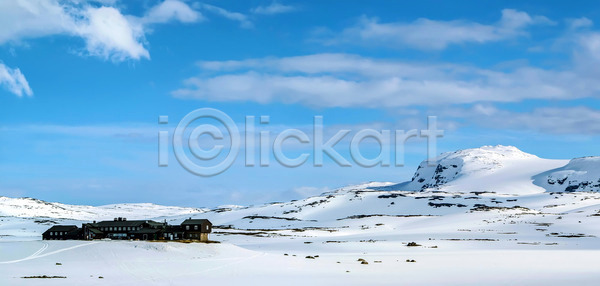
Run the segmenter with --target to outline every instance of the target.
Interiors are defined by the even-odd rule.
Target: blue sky
[[[343,129],[424,129],[428,115],[435,115],[446,135],[438,141],[438,152],[489,145],[511,145],[545,158],[568,158],[597,155],[599,111],[600,64],[600,5],[592,1],[573,4],[562,1],[420,1],[416,3],[385,1],[141,1],[30,0],[0,2],[0,195],[33,197],[53,201],[94,205],[123,202],[141,202],[208,207],[226,204],[250,204],[301,198],[340,186],[367,181],[407,181],[427,152],[424,137],[407,140],[405,167],[341,167],[328,160],[322,168],[308,164],[292,169],[276,164],[266,167],[244,167],[242,154],[228,171],[210,178],[194,176],[178,165],[171,151],[169,167],[157,166],[158,130],[173,131],[178,121],[193,109],[208,107],[224,111],[241,127],[246,115],[270,115],[270,124],[258,127],[275,132],[289,127],[309,131],[315,115],[322,115],[328,132]],[[367,141],[362,144],[366,155],[376,155],[380,147]],[[301,153],[304,147],[291,144],[286,147],[291,155]],[[169,115],[169,125],[157,125],[159,115]]]

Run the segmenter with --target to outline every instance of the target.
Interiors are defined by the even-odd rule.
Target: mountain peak
[[[466,149],[444,153],[439,156],[431,163],[424,161],[420,164],[411,181],[398,186],[406,190],[418,191],[428,189],[438,189],[444,186],[447,190],[453,190],[459,186],[465,187],[468,185],[477,189],[467,191],[496,191],[503,189],[501,181],[497,182],[501,186],[492,186],[486,183],[490,175],[499,176],[506,176],[511,173],[508,169],[514,170],[517,174],[519,169],[526,166],[532,170],[542,168],[540,165],[545,163],[550,165],[559,164],[556,166],[564,165],[564,162],[557,162],[553,163],[548,160],[541,159],[534,155],[526,153],[513,146],[495,145],[497,146],[483,146],[478,148]],[[517,192],[520,190],[513,190]]]
[[[481,158],[485,157],[490,158],[517,159],[536,158],[538,157],[532,154],[526,153],[514,146],[496,145],[494,146],[490,145],[486,145],[478,148],[464,149],[451,152],[447,152],[442,154],[436,159],[437,161],[442,160],[447,158],[460,157],[470,157],[474,158],[477,157]]]

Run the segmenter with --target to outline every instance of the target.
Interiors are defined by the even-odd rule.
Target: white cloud
[[[202,15],[197,11],[193,10],[190,6],[180,1],[174,0],[167,0],[155,6],[148,11],[145,16],[141,19],[143,23],[147,24],[156,23],[164,23],[168,22],[172,20],[176,20],[183,23],[190,23],[197,22],[204,19]]]
[[[202,15],[183,2],[176,0],[166,0],[153,7],[142,17],[125,15],[117,8],[108,6],[92,7],[88,2],[105,5],[112,5],[116,1],[92,1],[22,0],[17,1],[0,1],[0,45],[8,43],[18,43],[28,39],[58,35],[81,37],[85,42],[85,52],[81,53],[117,61],[123,61],[129,59],[138,60],[151,57],[145,45],[145,31],[148,25],[173,21],[189,23],[203,20]],[[33,94],[26,79],[18,68],[12,69],[0,63],[0,84],[18,96]]]
[[[575,29],[588,28],[592,26],[593,26],[593,22],[589,19],[585,17],[580,17],[582,18],[571,19],[567,19],[567,23],[571,29]]]
[[[150,58],[149,53],[141,42],[144,35],[142,26],[127,20],[117,9],[110,7],[102,7],[100,8],[88,8],[84,14],[88,21],[75,31],[86,40],[86,47],[89,54],[95,56],[99,56],[107,59],[112,58],[113,60],[122,61],[129,58],[137,60],[143,58]]]
[[[249,20],[247,16],[241,13],[237,12],[232,12],[222,8],[215,6],[207,4],[204,4],[200,7],[202,7],[206,10],[219,15],[227,19],[239,22],[241,27],[244,28],[251,28],[253,27],[253,23]]]
[[[587,58],[591,58],[597,61],[600,61],[600,33],[587,33],[579,36],[579,42],[585,57]]]
[[[33,38],[57,35],[63,35],[83,38],[86,43],[85,53],[95,56],[120,61],[131,59],[137,60],[150,57],[149,53],[144,44],[146,25],[176,21],[189,23],[202,20],[202,15],[183,2],[176,0],[166,0],[153,7],[142,17],[125,15],[116,7],[102,5],[112,5],[115,1],[90,1],[103,6],[91,5],[86,1],[29,0],[21,0],[19,1],[0,1],[0,45],[10,42],[18,42]]]
[[[266,6],[259,6],[251,10],[252,13],[257,14],[270,15],[286,13],[296,10],[297,9],[293,6],[289,5],[284,5],[277,2],[272,2],[270,5]]]
[[[12,69],[0,63],[0,86],[2,86],[12,93],[18,96],[26,95],[31,96],[33,93],[25,77],[18,68]]]
[[[76,26],[74,19],[67,10],[67,8],[61,5],[57,1],[51,0],[31,0],[29,1],[0,1],[0,44],[12,41],[18,41],[22,39],[41,37],[51,35],[68,33],[73,30]]]
[[[600,135],[600,126],[596,123],[600,121],[600,110],[582,106],[568,107],[541,107],[535,108],[529,111],[517,111],[503,110],[488,104],[476,104],[468,108],[449,108],[428,110],[427,114],[435,114],[446,121],[450,121],[456,119],[460,119],[461,125],[467,124],[487,128],[508,130],[531,131],[535,131],[548,134],[577,134]]]
[[[580,33],[574,33],[569,38],[577,47],[574,52],[574,57],[578,74],[583,78],[588,78],[595,79],[600,78],[600,70],[597,68],[600,64],[600,32],[582,32]]]
[[[172,92],[175,97],[200,99],[211,101],[252,101],[260,103],[278,102],[291,104],[295,103],[316,107],[357,107],[388,108],[406,106],[429,106],[447,104],[464,104],[480,102],[516,102],[526,99],[569,99],[596,96],[600,90],[600,81],[593,77],[583,77],[574,71],[549,70],[525,66],[518,66],[506,71],[478,68],[464,65],[419,63],[389,60],[379,60],[344,54],[318,54],[314,55],[280,58],[252,59],[241,61],[207,62],[198,63],[203,71],[202,75],[185,80],[186,87]]]
[[[516,129],[531,129],[547,133],[564,134],[600,134],[600,126],[596,123],[600,122],[600,111],[586,107],[566,107],[560,108],[556,107],[538,108],[529,113],[504,112],[502,121],[498,115],[496,120],[497,126],[504,126]]]
[[[370,45],[384,45],[390,47],[410,47],[427,50],[441,50],[450,45],[469,43],[480,43],[495,42],[527,35],[526,28],[535,25],[555,24],[544,16],[531,16],[525,12],[509,9],[504,9],[500,20],[493,24],[488,25],[465,20],[439,21],[422,18],[410,23],[401,22],[387,23],[381,23],[375,18],[362,17],[356,26],[346,29],[339,35],[324,42],[328,44],[349,43],[358,43]]]

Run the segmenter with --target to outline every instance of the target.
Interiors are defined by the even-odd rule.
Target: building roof
[[[44,233],[52,231],[55,232],[67,232],[78,229],[78,227],[74,225],[55,225],[53,226],[45,232]]]
[[[183,225],[193,225],[204,224],[208,224],[212,225],[212,224],[209,220],[205,219],[193,219],[189,218],[191,219],[187,219],[180,224]]]
[[[163,227],[167,225],[166,221],[165,223],[163,223],[150,220],[146,222],[148,223],[148,224],[153,227]]]
[[[161,224],[154,221],[148,220],[127,220],[123,221],[101,221],[94,224],[97,227],[135,227],[140,226],[144,224],[148,224],[152,225]]]

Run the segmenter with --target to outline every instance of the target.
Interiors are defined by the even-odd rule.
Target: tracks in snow
[[[42,253],[47,249],[49,245],[48,243],[44,243],[44,245],[38,250],[34,253],[27,257],[20,259],[8,261],[0,261],[0,264],[10,264],[35,259],[52,255],[77,248],[87,246],[98,243],[99,242],[89,242],[91,243],[86,243],[77,245],[70,247],[64,248],[54,251],[43,254]]]

